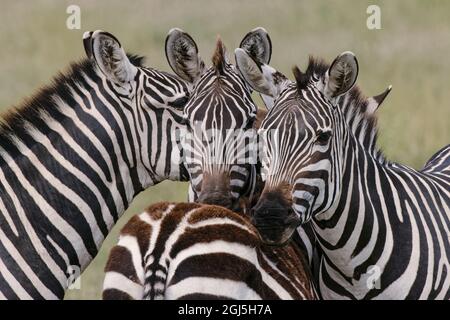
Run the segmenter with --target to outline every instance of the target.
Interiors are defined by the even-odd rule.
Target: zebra
[[[350,90],[336,98],[336,103],[342,111],[345,117],[346,122],[360,142],[370,150],[374,149],[377,133],[376,129],[369,132],[364,128],[375,125],[377,120],[376,112],[392,90],[392,86],[390,86],[381,93],[370,97],[365,97],[356,85]],[[273,79],[275,87],[271,90],[280,90],[280,92],[290,86],[295,85],[289,79],[266,64],[263,64],[254,59],[249,59],[248,53],[239,48],[235,50],[236,61],[236,65],[244,77],[248,76],[252,68],[258,68],[265,69],[266,74],[270,73],[274,74]],[[313,230],[309,223],[297,227],[297,232],[300,236],[296,237],[298,244],[306,254],[309,262],[314,274],[318,273],[318,266],[314,264],[319,260],[320,250],[315,244],[315,238]],[[274,101],[271,95],[260,94],[269,110],[273,107]],[[316,71],[320,76],[326,72],[326,68],[324,67]],[[264,111],[264,114],[260,116],[260,123],[265,118],[267,111]],[[259,169],[256,176],[261,180],[261,173]],[[256,204],[258,198],[252,200],[252,204]],[[254,128],[259,129],[261,124],[257,124]],[[246,79],[250,87],[252,82]],[[319,65],[326,66],[325,62]]]
[[[71,64],[67,71],[56,76],[54,81],[5,115],[0,128],[0,299],[61,299],[76,272],[82,272],[97,253],[106,235],[127,208],[135,195],[150,186],[165,180],[188,180],[188,175],[183,166],[175,132],[183,126],[182,110],[189,97],[190,85],[175,75],[144,67],[142,57],[126,54],[118,39],[110,33],[99,30],[82,35],[87,58]]]
[[[166,40],[166,53],[167,59],[174,72],[193,86],[192,94],[184,110],[184,117],[186,125],[186,132],[181,140],[185,165],[190,177],[189,201],[220,205],[233,210],[239,210],[239,197],[253,191],[256,178],[256,156],[252,158],[252,151],[248,148],[255,144],[256,133],[253,128],[257,113],[257,107],[251,97],[252,91],[234,65],[229,62],[224,44],[219,37],[212,59],[212,66],[208,68],[199,56],[197,46],[191,36],[180,29],[174,28],[169,33]],[[271,40],[266,30],[260,27],[249,32],[240,43],[240,49],[262,63],[269,63],[272,50]]]
[[[265,143],[261,154],[265,184],[262,194],[252,212],[252,220],[266,243],[284,243],[294,232],[297,225],[310,221],[322,254],[319,262],[319,292],[324,299],[450,299],[449,255],[450,251],[450,146],[446,146],[433,157],[421,171],[389,161],[376,146],[376,121],[364,121],[361,133],[369,143],[363,143],[348,124],[343,111],[335,102],[353,87],[358,75],[358,61],[352,52],[344,52],[329,65],[321,61],[312,59],[305,73],[294,67],[295,82],[281,89],[274,80],[275,70],[268,66],[252,67],[255,63],[243,53],[240,57],[246,78],[255,89],[271,96],[275,102],[262,124],[260,134]]]
[[[236,213],[219,206],[194,203],[171,203],[163,202],[152,205],[143,212],[131,218],[121,231],[118,242],[111,251],[106,265],[103,289],[103,298],[108,300],[183,299],[315,299],[316,295],[311,283],[307,260],[293,241],[289,246],[275,248],[261,243],[258,233],[245,215]]]

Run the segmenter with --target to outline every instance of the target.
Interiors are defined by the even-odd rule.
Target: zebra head
[[[271,97],[274,102],[261,126],[260,135],[262,142],[261,158],[265,187],[257,204],[252,211],[254,224],[258,229],[264,241],[271,244],[282,244],[290,238],[298,225],[318,216],[336,205],[341,187],[341,170],[344,152],[345,130],[346,122],[336,100],[352,88],[358,75],[358,63],[352,52],[344,52],[336,58],[329,68],[324,63],[311,59],[307,70],[304,74],[295,66],[294,71],[296,82],[291,82],[278,72],[266,65],[259,65],[243,52],[238,52],[237,64],[250,84],[254,89]]]
[[[218,38],[212,60],[212,66],[207,68],[198,54],[197,45],[191,36],[179,29],[173,29],[169,32],[166,42],[166,53],[169,63],[176,74],[193,85],[192,94],[184,110],[184,116],[187,127],[187,132],[182,138],[182,145],[185,156],[186,167],[191,177],[191,186],[194,193],[193,200],[204,203],[221,205],[231,209],[237,209],[239,196],[245,193],[248,188],[251,172],[256,162],[256,156],[252,162],[248,146],[252,136],[253,124],[256,118],[257,108],[251,97],[252,90],[246,83],[244,78],[228,59],[225,46]],[[240,47],[258,61],[265,63],[269,63],[271,52],[271,41],[266,31],[260,27],[248,33],[241,42]]]
[[[126,54],[118,39],[108,32],[98,30],[86,32],[83,36],[84,47],[88,57],[96,68],[103,85],[98,86],[108,94],[100,92],[99,96],[106,96],[108,103],[121,110],[123,126],[122,130],[128,141],[124,141],[125,152],[132,171],[133,180],[143,189],[166,179],[178,180],[187,178],[181,159],[180,150],[175,146],[177,129],[182,128],[182,113],[189,96],[189,87],[187,83],[175,75],[153,69],[141,65],[143,58]]]

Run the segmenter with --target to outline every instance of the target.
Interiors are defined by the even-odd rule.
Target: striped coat
[[[96,255],[104,239],[136,194],[148,187],[166,179],[179,180],[188,179],[180,162],[180,151],[176,145],[176,130],[181,128],[181,110],[187,98],[188,88],[185,82],[172,75],[142,66],[142,58],[127,55],[115,37],[107,32],[98,31],[85,33],[84,43],[88,58],[71,65],[67,71],[57,76],[52,83],[6,115],[0,128],[0,299],[61,299],[71,280],[85,268]]]
[[[315,299],[315,294],[311,284],[308,263],[294,242],[284,247],[269,247],[262,244],[256,231],[247,218],[219,206],[188,203],[158,203],[149,207],[142,213],[133,217],[122,229],[118,243],[111,251],[105,270],[103,298],[108,299]]]
[[[265,187],[255,208],[254,222],[265,242],[276,244],[285,241],[294,233],[296,224],[310,222],[322,254],[318,262],[319,268],[318,282],[321,296],[327,299],[450,299],[450,237],[450,147],[446,146],[434,155],[421,171],[387,160],[376,146],[376,119],[370,118],[362,122],[363,126],[349,122],[346,113],[358,111],[345,110],[337,103],[347,92],[351,92],[358,75],[358,63],[352,52],[344,52],[335,59],[331,65],[312,59],[305,73],[294,68],[296,82],[274,97],[276,102],[261,125],[262,130],[273,134],[267,141],[264,155]],[[261,81],[260,90],[270,86],[261,69],[252,69],[257,71],[247,78]]]

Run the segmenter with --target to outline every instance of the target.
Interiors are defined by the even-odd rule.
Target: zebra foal
[[[106,266],[103,293],[103,299],[279,299],[315,299],[315,294],[311,285],[307,259],[294,243],[284,247],[270,247],[262,244],[257,232],[246,217],[219,206],[191,203],[157,203],[149,207],[142,213],[131,218],[121,231],[117,245],[112,249]]]

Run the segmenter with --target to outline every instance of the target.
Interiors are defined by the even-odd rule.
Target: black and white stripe
[[[0,299],[61,299],[67,286],[68,269],[79,267],[81,272],[95,256],[106,235],[128,206],[135,195],[147,187],[166,179],[178,180],[187,179],[180,161],[181,155],[176,143],[176,131],[181,127],[182,109],[188,97],[188,85],[177,77],[141,65],[142,58],[127,56],[115,37],[102,31],[85,33],[84,42],[89,59],[71,65],[68,71],[57,76],[53,82],[7,115],[0,128]]]
[[[308,264],[302,253],[294,243],[289,246],[278,248],[264,246],[260,241],[257,232],[246,218],[222,207],[189,203],[159,203],[151,206],[144,212],[133,217],[122,230],[117,245],[112,249],[106,268],[103,292],[103,299],[252,299],[315,299],[315,294],[309,279]]]
[[[368,127],[374,127],[376,123],[376,117],[375,112],[383,102],[391,90],[391,85],[385,91],[372,97],[366,98],[357,87],[338,97],[335,102],[341,110],[349,127],[361,143],[370,150],[375,150],[375,143],[377,134],[377,130],[367,130]],[[261,94],[269,110],[273,107],[274,101],[273,97],[288,89],[290,87],[295,87],[295,84],[288,80],[284,75],[267,65],[259,63],[253,59],[248,59],[248,53],[237,48],[236,55],[237,67],[241,69],[243,75],[252,86],[252,81],[248,74],[257,67],[262,70],[271,83],[266,93],[267,95]],[[297,236],[298,244],[306,253],[313,270],[319,269],[313,266],[313,256],[320,254],[320,248],[315,245],[315,237],[311,225],[308,223],[297,227],[297,232],[300,237]],[[311,64],[314,64],[314,73],[311,74],[311,81],[316,81],[325,74],[328,68],[324,62],[315,60],[311,58]],[[260,147],[259,152],[263,151]],[[263,144],[259,146],[264,148]],[[265,116],[260,119],[264,120]],[[255,128],[259,129],[260,125]]]
[[[275,98],[275,103],[261,127],[273,139],[267,139],[267,147],[264,155],[266,186],[255,209],[255,223],[266,242],[279,242],[289,238],[296,223],[311,221],[322,254],[320,258],[319,287],[322,297],[328,299],[450,299],[450,256],[450,150],[448,146],[436,154],[427,164],[423,170],[418,171],[403,165],[390,162],[375,148],[376,138],[376,121],[370,117],[365,120],[359,135],[347,121],[345,111],[335,102],[352,87],[358,74],[358,65],[354,54],[347,52],[340,55],[329,67],[312,60],[305,74],[296,68],[296,85],[291,85]],[[326,73],[317,72],[325,67]]]
[[[256,118],[257,108],[251,97],[252,89],[248,86],[239,72],[228,60],[225,47],[220,39],[217,41],[216,48],[212,59],[213,65],[207,69],[199,56],[197,46],[192,38],[186,33],[179,29],[173,29],[169,34],[166,41],[166,55],[173,70],[181,77],[193,84],[193,92],[185,109],[184,115],[187,126],[187,131],[183,138],[182,142],[185,158],[185,164],[190,176],[191,181],[190,200],[220,205],[237,210],[239,197],[250,190],[256,176],[256,151],[252,159],[252,151],[248,146],[256,144],[256,136],[253,130],[253,124]],[[256,28],[247,34],[239,45],[256,59],[266,63],[270,60],[271,50],[270,38],[265,30],[261,28]]]

